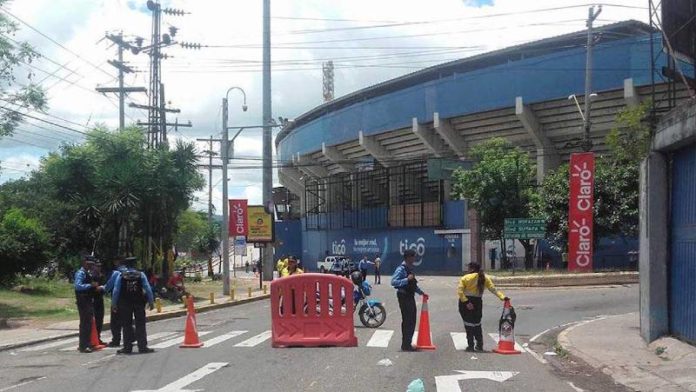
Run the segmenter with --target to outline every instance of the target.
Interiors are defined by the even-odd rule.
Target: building
[[[579,143],[582,136],[582,119],[572,95],[582,104],[585,82],[586,32],[582,31],[500,50],[438,65],[366,88],[323,104],[299,116],[277,136],[276,145],[282,166],[279,170],[280,183],[300,199],[301,219],[281,222],[277,225],[279,242],[275,252],[301,255],[307,266],[329,254],[345,254],[355,257],[380,255],[388,272],[393,270],[406,248],[417,250],[421,271],[458,274],[470,260],[483,260],[485,253],[478,234],[475,211],[468,210],[465,201],[452,199],[449,175],[454,167],[465,165],[470,147],[493,137],[502,137],[526,151],[536,166],[538,182],[542,180],[546,172],[569,158],[570,153],[580,150]],[[607,153],[604,138],[612,127],[617,113],[647,97],[655,97],[657,105],[667,99],[669,84],[653,83],[655,78],[651,45],[662,47],[658,36],[652,35],[650,27],[637,21],[627,21],[597,28],[598,41],[594,49],[593,84],[592,139],[595,153]],[[675,95],[680,99],[685,95],[680,89]]]

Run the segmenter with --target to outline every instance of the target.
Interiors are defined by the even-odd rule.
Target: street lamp
[[[222,227],[223,285],[223,295],[228,295],[230,291],[229,270],[229,222],[228,187],[228,176],[227,169],[229,161],[228,150],[229,137],[228,126],[228,99],[229,93],[233,90],[239,90],[243,96],[243,101],[242,110],[247,111],[246,99],[246,95],[243,89],[239,87],[232,87],[227,90],[225,97],[222,101],[222,125],[223,129],[221,145],[222,173],[223,186],[222,195],[223,222]]]
[[[583,142],[585,151],[589,151],[592,147],[592,143],[590,137],[590,120],[585,114],[581,108],[577,98],[575,94],[573,94],[568,97],[568,100],[574,100],[575,103],[583,121],[584,137]],[[597,93],[591,93],[586,99],[585,105],[589,113],[590,103],[593,97],[597,97]]]

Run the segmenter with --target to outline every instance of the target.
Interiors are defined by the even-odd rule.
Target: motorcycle
[[[356,271],[351,274],[351,279],[354,284],[353,298],[354,300],[354,311],[357,309],[360,320],[363,325],[368,328],[377,328],[384,324],[386,320],[387,314],[386,310],[380,300],[368,298],[371,292],[371,286],[365,281],[363,281],[360,271]]]

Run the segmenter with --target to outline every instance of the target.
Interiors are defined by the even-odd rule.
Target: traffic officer
[[[120,346],[123,326],[121,325],[120,318],[114,307],[112,307],[110,317],[110,327],[112,335],[112,339],[108,346],[111,347],[116,347]],[[104,287],[104,291],[112,295],[117,277],[128,269],[123,264],[121,258],[114,259],[113,270],[109,278]]]
[[[293,256],[290,256],[287,260],[287,265],[281,272],[281,277],[285,277],[287,276],[301,274],[305,272],[302,269],[298,267],[298,263],[297,259]]]
[[[83,257],[81,269],[77,270],[74,276],[74,287],[76,298],[76,302],[80,319],[79,326],[79,351],[83,353],[91,353],[93,350],[90,343],[90,337],[94,315],[94,305],[93,298],[95,291],[101,289],[97,282],[92,279],[90,272],[94,266],[94,257],[89,255]]]
[[[288,263],[289,260],[287,255],[284,255],[280,258],[279,258],[276,264],[276,268],[279,277],[282,277],[282,271],[287,267]]]
[[[404,260],[396,269],[392,277],[391,284],[397,291],[397,297],[402,317],[401,329],[402,335],[401,351],[416,351],[411,343],[415,330],[416,324],[417,310],[414,296],[416,292],[427,300],[428,296],[418,287],[413,268],[416,256],[416,252],[410,248],[404,251]]]
[[[155,351],[147,346],[147,341],[145,311],[145,303],[148,303],[151,311],[154,307],[154,297],[150,286],[144,273],[136,269],[136,257],[129,257],[124,260],[127,270],[116,277],[112,299],[112,307],[119,316],[123,329],[124,337],[123,348],[116,352],[120,354],[128,354],[132,353],[132,345],[134,340],[137,340],[139,353],[150,353]],[[132,325],[135,317],[135,339],[133,339],[133,332]]]
[[[94,312],[95,321],[98,339],[101,345],[106,345],[101,339],[101,335],[104,317],[104,294],[105,290],[95,290],[93,294]],[[102,263],[97,259],[95,259],[94,267],[91,274],[92,280],[97,283],[98,286],[104,287],[106,281],[102,272]]]
[[[458,309],[464,324],[467,337],[468,346],[466,351],[483,351],[483,340],[481,324],[482,314],[482,297],[484,288],[487,289],[501,300],[509,299],[500,291],[496,289],[491,279],[484,274],[479,263],[473,262],[468,264],[469,271],[464,275],[460,279],[457,290],[459,299],[458,304]]]

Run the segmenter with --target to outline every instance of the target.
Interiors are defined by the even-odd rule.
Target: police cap
[[[123,262],[127,267],[135,267],[137,264],[137,258],[135,257],[126,257]]]
[[[403,254],[404,258],[412,257],[416,256],[416,254],[415,250],[411,249],[406,249]]]

